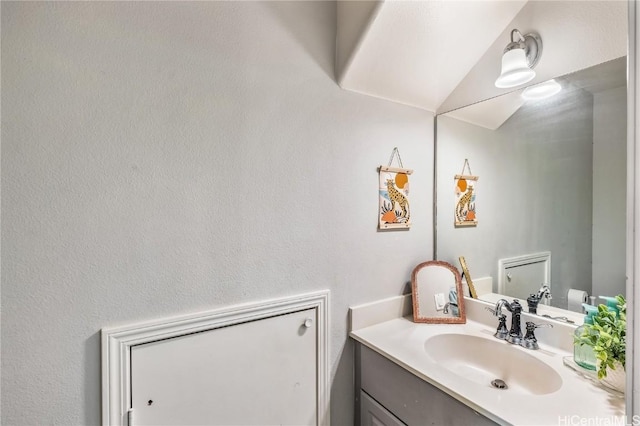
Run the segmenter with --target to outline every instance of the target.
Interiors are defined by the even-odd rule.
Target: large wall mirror
[[[570,307],[569,290],[574,289],[594,296],[625,294],[626,181],[626,56],[555,78],[561,90],[553,96],[542,99],[525,99],[521,90],[480,102],[436,117],[436,259],[456,264],[459,257],[464,256],[474,279],[491,276],[494,286],[478,298],[493,301],[501,280],[504,295],[522,298],[539,290],[545,280],[551,289],[550,305],[564,310]],[[460,173],[467,158],[473,174],[478,176],[475,204],[478,225],[471,227],[456,227],[454,223],[455,193],[454,176]],[[525,258],[511,274],[499,260]],[[544,261],[527,262],[526,258],[542,254],[550,254]],[[509,291],[505,280],[514,284]]]

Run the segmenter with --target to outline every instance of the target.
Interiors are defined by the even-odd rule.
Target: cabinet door
[[[302,311],[135,346],[131,351],[131,381],[133,425],[260,425],[268,424],[313,425],[317,423],[316,398],[317,383],[316,372],[316,349],[317,329],[315,308]]]
[[[356,353],[359,353],[359,367],[357,371],[360,388],[373,399],[405,424],[412,426],[437,425],[478,426],[495,426],[494,422],[476,412],[471,408],[447,394],[369,348],[361,345]],[[368,423],[361,418],[361,424],[376,425],[376,423]]]
[[[404,424],[390,412],[374,400],[365,392],[361,390],[360,393],[361,408],[361,413],[360,417],[361,421],[361,426],[402,426]]]

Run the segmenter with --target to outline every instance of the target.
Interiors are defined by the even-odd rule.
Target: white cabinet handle
[[[311,318],[307,318],[304,323],[304,325],[306,328],[310,328],[311,327],[313,322]]]

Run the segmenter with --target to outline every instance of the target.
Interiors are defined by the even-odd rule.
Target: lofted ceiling
[[[504,48],[509,41],[511,29],[517,28],[523,33],[534,31],[540,34],[543,42],[542,57],[535,69],[537,76],[529,85],[627,55],[627,2],[618,0],[601,1],[451,0],[434,0],[414,1],[388,0],[383,1],[338,1],[336,67],[337,82],[345,89],[421,108],[434,113],[446,112],[506,93],[511,90],[495,88],[494,82],[500,71],[500,59]]]

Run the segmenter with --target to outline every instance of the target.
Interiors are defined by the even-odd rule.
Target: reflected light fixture
[[[530,81],[535,77],[535,72],[533,69],[538,62],[540,58],[542,50],[542,42],[540,36],[535,33],[531,33],[523,35],[516,29],[511,30],[511,41],[506,47],[503,53],[501,74],[495,82],[495,86],[499,88],[508,88],[517,86]]]
[[[560,84],[553,79],[552,79],[545,82],[532,86],[526,88],[523,92],[521,96],[526,100],[539,100],[543,99],[548,98],[560,92],[562,88]]]

